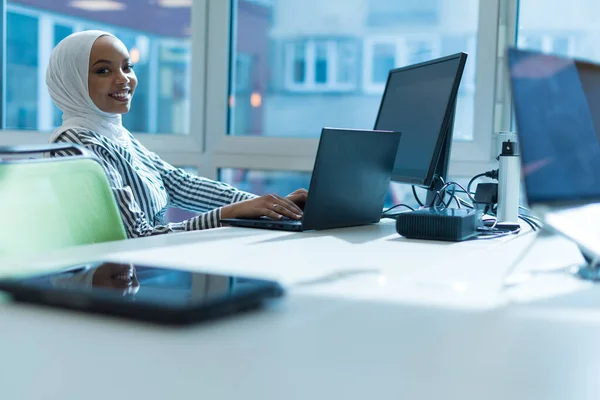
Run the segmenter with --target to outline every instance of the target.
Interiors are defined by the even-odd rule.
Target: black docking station
[[[396,226],[397,233],[407,238],[431,240],[450,241],[462,241],[474,237],[477,233],[477,228],[482,226],[482,219],[479,211],[471,209],[465,209],[449,208],[439,209],[431,207],[403,213],[397,215]]]

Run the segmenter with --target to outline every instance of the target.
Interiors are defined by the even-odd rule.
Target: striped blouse
[[[207,229],[220,226],[221,207],[257,196],[238,190],[227,184],[192,175],[165,162],[157,155],[148,150],[130,134],[128,143],[124,146],[102,135],[86,129],[69,129],[62,133],[55,141],[73,143],[83,146],[97,156],[104,167],[117,202],[128,237],[132,238],[172,232]],[[168,206],[174,206],[190,211],[202,213],[195,217],[179,223],[165,223],[164,217]],[[69,151],[60,151],[53,155],[60,156],[70,155]]]

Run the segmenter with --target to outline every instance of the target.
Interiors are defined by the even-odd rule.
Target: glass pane
[[[241,190],[260,195],[272,193],[284,196],[300,188],[304,188],[308,189],[310,181],[311,174],[303,172],[273,171],[267,171],[238,169],[224,168],[219,170],[220,180],[232,185]]]
[[[373,128],[388,72],[392,68],[464,51],[470,54],[461,85],[455,124],[455,140],[473,140],[473,102],[475,91],[476,42],[479,4],[478,0],[333,0],[324,1],[272,0],[267,1],[245,0],[230,0],[235,11],[232,32],[232,65],[228,112],[230,135],[254,135],[288,137],[318,137],[323,126],[369,129]],[[243,97],[236,97],[235,81],[238,57],[248,57],[252,60],[251,93]],[[253,106],[249,105],[253,95],[262,100]]]
[[[381,43],[373,45],[372,75],[371,79],[373,83],[385,84],[390,69],[392,69],[397,65],[395,57],[397,44]]]
[[[162,0],[147,2],[141,8],[138,0],[85,1],[57,0],[7,0],[7,88],[7,128],[51,131],[61,123],[61,113],[50,100],[43,78],[51,49],[62,39],[73,32],[86,29],[100,29],[113,33],[125,43],[131,55],[139,82],[132,103],[131,111],[123,116],[125,127],[134,132],[187,134],[189,129],[190,15],[191,2]]]
[[[356,48],[350,43],[341,43],[337,48],[338,53],[337,55],[338,59],[337,66],[337,82],[342,84],[346,83],[351,84],[355,78],[356,70]]]
[[[72,27],[59,24],[55,24],[53,30],[54,37],[53,38],[53,46],[55,46],[63,39],[74,32]],[[53,119],[53,126],[60,126],[62,123],[62,111],[53,103],[51,104]]]
[[[306,67],[306,54],[305,45],[302,43],[295,43],[293,49],[293,58],[294,62],[293,67],[293,79],[294,83],[301,83],[305,81]]]
[[[6,71],[7,75],[6,84],[6,123],[8,129],[35,129],[37,120],[38,106],[37,102],[38,76],[37,72],[39,67],[38,54],[36,50],[38,46],[38,18],[13,12],[7,12],[6,21],[8,28],[6,33],[7,37],[6,50]]]
[[[273,193],[284,196],[299,188],[304,188],[309,189],[311,174],[307,172],[279,171],[270,171],[239,169],[224,168],[220,170],[220,180],[230,184],[242,190],[259,195]],[[410,186],[392,182],[386,198],[384,207],[386,208],[396,204],[403,203],[413,207],[417,206]],[[425,193],[421,189],[417,189],[423,198],[425,201]]]
[[[414,64],[426,61],[433,58],[433,43],[429,41],[423,41],[420,40],[416,41],[408,41],[407,46],[408,64]]]
[[[327,43],[321,42],[316,42],[316,53],[315,76],[315,84],[322,84],[327,83],[327,74],[328,52],[328,48]]]
[[[598,16],[600,12],[600,2],[593,0],[574,0],[567,3],[561,0],[519,0],[518,32],[517,43],[519,47],[572,57],[583,58],[595,61],[600,61],[600,48],[598,44]]]

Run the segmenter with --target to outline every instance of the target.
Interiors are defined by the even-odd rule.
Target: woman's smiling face
[[[108,113],[124,114],[129,111],[134,91],[137,85],[137,78],[134,72],[128,51],[122,42],[112,36],[102,36],[95,41],[91,51],[89,63],[88,86],[89,95],[96,106],[101,110]]]

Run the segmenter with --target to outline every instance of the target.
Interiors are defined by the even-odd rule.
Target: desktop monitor
[[[415,185],[428,189],[426,204],[431,204],[436,192],[446,179],[452,141],[454,117],[458,90],[467,58],[467,54],[462,52],[456,54],[396,69],[390,70],[375,125],[375,130],[389,130],[403,132],[398,150],[392,175],[393,181]]]
[[[581,60],[572,60],[575,64],[588,107],[592,120],[595,132],[600,141],[600,64],[589,61]]]

